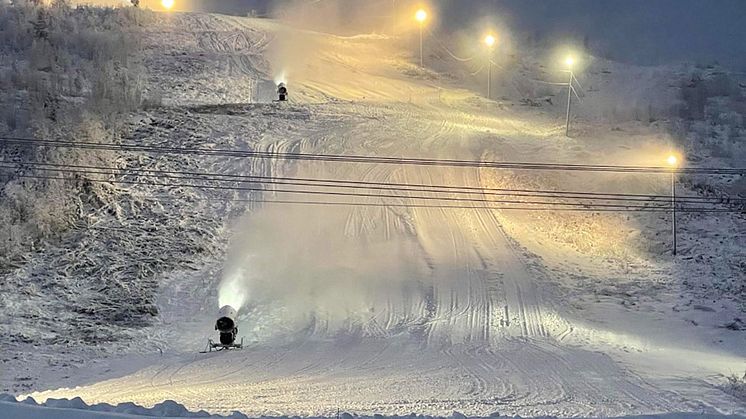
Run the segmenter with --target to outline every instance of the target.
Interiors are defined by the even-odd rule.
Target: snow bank
[[[235,412],[229,416],[211,415],[205,411],[193,412],[188,411],[183,405],[170,400],[157,404],[152,408],[147,408],[131,403],[122,403],[115,406],[105,403],[88,406],[81,398],[77,397],[71,400],[65,399],[49,399],[43,404],[39,404],[31,397],[19,402],[14,396],[3,393],[0,397],[0,417],[18,419],[91,419],[114,418],[216,418],[247,419],[245,415]]]
[[[105,403],[89,406],[78,397],[71,400],[63,399],[50,399],[42,405],[37,404],[31,397],[19,403],[12,395],[2,394],[0,398],[0,417],[18,419],[89,419],[120,418],[124,419],[159,418],[220,418],[249,419],[246,415],[236,412],[229,416],[211,415],[203,411],[197,412],[189,412],[184,406],[173,401],[167,400],[149,409],[130,403],[124,403],[114,406]],[[446,418],[412,414],[405,416],[385,416],[381,415],[367,416],[361,416],[343,413],[337,415],[338,419],[464,419],[468,417],[455,410],[450,417]],[[625,418],[653,419],[658,418],[667,419],[712,418],[725,418],[742,419],[742,416],[728,416],[698,413],[672,413],[657,415],[645,415],[625,416]],[[496,412],[488,417],[490,419],[507,418]],[[289,419],[288,415],[278,417],[262,417],[262,419]],[[513,417],[520,419],[518,415]],[[548,419],[553,417],[544,416]]]

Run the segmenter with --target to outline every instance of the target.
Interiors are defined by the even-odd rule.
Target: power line
[[[348,192],[287,189],[272,189],[253,187],[213,185],[199,185],[184,183],[170,183],[148,182],[121,180],[107,180],[85,179],[89,181],[99,183],[112,183],[147,186],[180,187],[200,189],[223,190],[251,192],[267,192],[285,194],[350,197],[369,198],[385,198],[453,202],[488,203],[522,204],[535,205],[549,205],[561,207],[591,207],[614,208],[649,208],[654,206],[611,204],[592,204],[543,201],[503,200],[498,200],[479,198],[463,198],[416,195],[380,194]],[[70,178],[27,175],[20,175],[17,177],[53,180],[76,181]],[[662,208],[668,208],[668,206],[656,206]]]
[[[86,179],[87,181],[99,183],[116,183],[134,185],[193,188],[197,189],[226,190],[254,192],[267,192],[308,195],[325,196],[357,197],[362,198],[389,198],[422,200],[448,202],[462,202],[488,204],[542,205],[552,207],[557,210],[572,207],[589,209],[612,209],[627,210],[636,209],[641,210],[660,209],[664,211],[670,211],[670,207],[666,205],[648,205],[594,204],[539,201],[504,200],[475,199],[444,197],[376,194],[323,191],[285,190],[245,187],[184,184],[161,183],[120,180],[106,180]],[[744,212],[739,210],[681,206],[680,210],[686,212]],[[25,175],[17,175],[21,178],[25,178],[66,181],[78,181],[75,179],[60,177]]]
[[[435,35],[431,29],[427,29],[432,39],[434,39],[439,46],[450,56],[457,61],[462,62],[468,62],[474,60],[474,56],[466,58],[460,57],[455,54],[441,41]]]
[[[527,170],[608,172],[621,173],[679,173],[709,175],[746,175],[746,168],[675,168],[659,166],[592,165],[530,162],[504,162],[445,159],[382,157],[372,156],[277,152],[219,149],[193,148],[182,148],[125,144],[99,143],[72,141],[58,141],[23,138],[0,137],[0,143],[23,144],[38,147],[46,146],[51,147],[117,151],[147,152],[158,154],[167,154],[254,158],[330,162],[430,166],[491,168],[500,169]]]
[[[436,205],[403,203],[359,202],[331,201],[276,200],[256,199],[232,199],[228,198],[217,201],[213,199],[205,199],[190,197],[184,198],[169,198],[166,200],[196,200],[212,202],[239,202],[273,204],[298,205],[343,206],[368,207],[426,208],[445,209],[501,210],[542,211],[598,212],[630,212],[659,213],[670,213],[670,209],[662,208],[646,208],[642,209],[630,208],[611,209],[579,208],[559,208],[537,207],[502,206],[448,205]],[[681,209],[676,212],[695,213],[736,213],[741,211],[722,209],[694,208]],[[164,198],[153,198],[145,197],[144,200],[164,200]]]
[[[437,185],[395,183],[326,179],[238,175],[198,172],[169,171],[149,169],[133,169],[98,166],[60,164],[36,162],[12,162],[8,163],[0,161],[0,167],[17,168],[28,165],[42,171],[54,171],[95,175],[133,175],[183,180],[250,183],[349,189],[365,189],[404,192],[446,193],[460,195],[509,196],[520,196],[538,198],[573,199],[612,201],[656,202],[656,200],[670,201],[671,195],[655,195],[561,191],[536,190]],[[746,199],[695,197],[681,197],[676,200],[682,203],[713,204],[729,204],[746,203]]]

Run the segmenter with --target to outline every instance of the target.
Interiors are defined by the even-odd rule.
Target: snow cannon
[[[285,83],[283,82],[282,82],[278,84],[277,93],[278,93],[279,101],[287,101],[288,94],[288,90]]]
[[[239,343],[236,342],[238,332],[237,323],[237,310],[229,305],[224,305],[218,312],[218,318],[215,324],[215,328],[219,333],[219,343],[209,339],[207,349],[202,353],[229,349],[241,349],[243,346],[243,337]]]
[[[231,305],[225,305],[218,311],[218,318],[214,329],[219,331],[220,335],[220,343],[224,345],[230,345],[234,344],[238,331],[236,324],[237,311]]]

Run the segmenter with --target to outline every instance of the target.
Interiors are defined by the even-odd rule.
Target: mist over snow
[[[320,326],[332,332],[366,323],[379,314],[375,311],[385,304],[400,310],[411,310],[424,304],[427,288],[416,280],[429,269],[421,261],[421,256],[415,238],[400,233],[390,237],[371,237],[362,240],[347,212],[335,207],[306,207],[292,208],[270,206],[245,218],[237,227],[222,282],[219,287],[219,305],[230,304],[239,311],[243,308],[269,314],[263,321],[277,321],[281,327],[299,330],[311,326],[316,322],[324,322]],[[346,225],[350,230],[340,232],[340,227]]]
[[[613,1],[583,0],[460,0],[456,1],[437,0],[429,2],[438,12],[438,26],[446,32],[462,30],[486,16],[494,16],[493,23],[505,25],[524,42],[528,37],[539,38],[549,44],[570,38],[580,45],[586,44],[592,53],[600,57],[634,64],[653,65],[675,61],[708,64],[717,62],[746,71],[746,24],[746,2],[739,0],[635,0]],[[189,0],[189,6],[199,10],[244,15],[253,9],[261,13],[273,14],[290,6],[300,5],[307,10],[315,10],[306,23],[310,27],[346,33],[386,32],[390,26],[391,2],[387,0],[374,1],[360,0],[298,1],[272,0]],[[406,12],[416,6],[417,2],[397,0],[395,6],[402,21],[410,18]]]
[[[701,0],[632,0],[618,1],[572,0],[561,1],[551,0],[462,0],[456,1],[434,0],[427,3],[437,11],[437,25],[444,33],[459,32],[480,22],[506,28],[521,42],[538,40],[550,46],[560,40],[584,46],[591,53],[599,57],[633,64],[656,65],[673,62],[686,62],[705,65],[717,63],[746,71],[746,24],[746,3],[740,0],[705,1]],[[295,0],[176,0],[176,9],[184,11],[200,11],[247,15],[253,11],[263,16],[276,16],[313,29],[349,34],[390,31],[392,7],[390,0],[333,0],[317,1]],[[393,8],[399,21],[407,20],[409,13],[419,2],[398,0]],[[113,6],[128,5],[130,0],[74,0],[75,3]],[[149,7],[159,8],[158,1],[150,0],[155,3]]]

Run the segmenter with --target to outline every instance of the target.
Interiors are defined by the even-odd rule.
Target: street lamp
[[[488,55],[487,54],[488,64],[487,92],[488,99],[491,99],[491,90],[492,68],[492,63],[493,49],[495,44],[497,40],[495,36],[491,34],[487,34],[484,39],[484,42],[487,47]]]
[[[671,197],[672,219],[673,252],[673,256],[677,256],[677,236],[676,213],[676,174],[678,166],[678,159],[676,155],[670,154],[666,160],[667,164],[671,167]]]
[[[488,34],[484,39],[484,43],[490,48],[491,48],[495,45],[496,41],[496,39],[494,35]]]
[[[419,22],[420,40],[420,66],[424,68],[423,43],[423,26],[428,16],[427,12],[423,9],[419,9],[415,14],[415,19]]]
[[[570,117],[571,107],[572,87],[574,75],[573,74],[573,65],[575,64],[575,60],[572,56],[568,56],[565,60],[565,64],[567,65],[569,74],[568,91],[567,111],[566,116],[566,136],[569,136]]]

